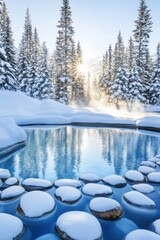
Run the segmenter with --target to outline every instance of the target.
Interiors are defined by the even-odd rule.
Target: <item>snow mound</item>
[[[61,214],[56,223],[56,228],[59,235],[62,239],[67,239],[86,240],[101,240],[102,238],[102,231],[101,226],[97,219],[95,217],[88,213],[80,211],[72,211]],[[64,233],[66,237],[61,237],[64,236]]]
[[[160,219],[155,220],[152,224],[152,226],[154,230],[154,232],[158,234],[159,236],[160,234]]]
[[[56,198],[61,201],[67,203],[71,204],[75,203],[80,199],[82,194],[81,193],[79,190],[74,187],[65,186],[61,186],[63,187],[58,187],[60,188],[56,189],[55,194]]]
[[[156,157],[152,157],[154,158],[151,158],[148,160],[155,163],[159,161],[160,159]]]
[[[79,178],[81,180],[85,182],[96,183],[94,182],[99,182],[100,180],[100,179],[96,174],[90,173],[84,173],[86,174],[82,174]]]
[[[150,173],[155,171],[156,170],[151,167],[145,166],[140,166],[138,169],[138,171],[145,175],[149,174]]]
[[[9,187],[5,189],[1,192],[1,200],[7,200],[18,197],[24,193],[25,191],[25,189],[21,186],[12,186],[10,187]]]
[[[148,161],[142,161],[141,164],[143,166],[147,166],[152,168],[156,168],[157,166],[154,162]]]
[[[107,176],[103,178],[102,177],[102,181],[106,184],[111,185],[111,186],[120,188],[126,186],[127,183],[126,180],[122,177],[118,175],[114,174],[113,175]]]
[[[19,213],[27,217],[41,217],[41,216],[54,210],[55,206],[55,202],[51,195],[45,192],[36,190],[38,191],[35,191],[29,192],[23,195],[20,200],[20,204],[18,210]]]
[[[6,181],[5,179],[4,185],[8,186],[17,185],[19,184],[19,180],[18,179],[14,177],[12,177],[8,178]]]
[[[138,229],[139,230],[135,230],[129,233],[125,238],[125,240],[160,240],[160,236],[155,233],[148,230]]]
[[[0,179],[6,179],[10,177],[11,175],[9,171],[9,170],[1,168],[0,169]]]
[[[160,172],[154,172],[147,175],[147,177],[148,181],[154,183],[160,183]]]
[[[17,126],[15,122],[11,119],[7,118],[3,118],[1,117],[0,122],[0,150],[2,147],[2,149],[21,142],[26,141],[27,138],[25,132],[21,127]],[[3,100],[1,103],[2,104]],[[14,108],[15,110],[15,105]],[[10,103],[10,100],[9,101]],[[0,115],[1,116],[1,114]]]
[[[125,175],[126,180],[130,182],[138,182],[136,183],[140,182],[144,182],[145,179],[143,174],[138,171],[134,170],[129,170]]]
[[[136,184],[132,186],[132,189],[142,193],[147,194],[151,193],[155,191],[153,186],[152,186],[148,184]]]
[[[52,187],[53,186],[50,181],[42,179],[36,178],[27,178],[29,179],[25,179],[22,183],[22,185],[27,191],[38,190],[44,190]]]
[[[50,233],[43,235],[35,239],[36,240],[60,240],[60,238],[55,235],[51,233]]]
[[[113,192],[111,188],[110,187],[99,184],[91,183],[89,183],[85,185],[82,190],[83,193],[90,196],[108,196],[112,194]]]
[[[135,191],[132,191],[128,192],[123,195],[123,199],[128,203],[135,206],[143,208],[155,208],[156,206],[153,200],[152,200],[146,196],[142,193]]]
[[[23,225],[22,221],[18,218],[9,214],[1,213],[0,214],[0,232],[1,240],[8,240],[19,239],[19,238],[23,231]]]
[[[119,218],[120,218],[123,213],[123,210],[120,204],[115,200],[107,198],[102,197],[99,197],[92,199],[89,204],[89,207],[92,213],[97,217],[107,220],[113,220]]]
[[[54,187],[68,186],[78,188],[80,188],[82,185],[80,181],[72,179],[58,179],[60,180],[56,180],[54,184],[56,186]]]

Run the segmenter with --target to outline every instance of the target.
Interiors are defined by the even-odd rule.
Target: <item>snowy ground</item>
[[[130,113],[126,111],[116,111],[115,109],[108,107],[102,109],[100,106],[96,107],[95,109],[91,108],[84,108],[78,109],[73,107],[66,106],[54,101],[50,100],[46,100],[40,101],[27,96],[20,92],[0,91],[0,133],[0,149],[1,149],[26,140],[26,135],[22,128],[18,127],[17,125],[45,124],[64,125],[70,124],[79,125],[87,125],[91,124],[109,126],[121,126],[143,128],[155,130],[160,131],[160,114],[157,112],[160,111],[160,107],[147,106],[146,111],[140,107],[136,109],[137,110]]]

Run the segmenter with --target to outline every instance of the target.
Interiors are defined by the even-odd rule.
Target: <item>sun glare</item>
[[[87,65],[83,64],[79,64],[78,67],[78,71],[84,73],[82,74],[87,75],[89,70]]]

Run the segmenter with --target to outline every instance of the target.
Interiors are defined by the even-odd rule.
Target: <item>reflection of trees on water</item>
[[[122,171],[132,169],[136,169],[139,165],[142,160],[146,160],[158,153],[160,152],[160,139],[159,137],[143,134],[141,134],[137,131],[128,130],[124,129],[98,129],[99,133],[101,137],[102,145],[102,157],[109,165],[113,164],[115,171],[116,174],[121,174]]]
[[[86,129],[67,127],[63,127],[58,129],[43,129],[26,130],[28,137],[27,146],[6,161],[0,163],[0,168],[7,168],[18,177],[20,176],[25,177],[38,177],[53,180],[57,178],[77,178],[80,173],[82,164],[83,166],[92,163],[92,149],[94,148],[95,159],[97,159],[97,164],[101,164],[103,161],[103,168],[105,165],[109,169],[113,169],[112,173],[122,174],[121,175],[129,169],[136,169],[142,160],[146,160],[155,155],[160,153],[160,137],[142,134],[139,134],[139,132],[125,129],[87,128]],[[83,164],[83,160],[85,160],[84,165]]]

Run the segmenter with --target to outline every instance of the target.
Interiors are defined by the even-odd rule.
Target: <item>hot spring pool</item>
[[[160,154],[160,134],[146,131],[141,131],[125,129],[107,128],[81,128],[66,126],[68,127],[47,127],[25,128],[28,138],[26,147],[20,150],[13,155],[0,161],[0,168],[7,168],[16,177],[22,179],[30,177],[43,178],[53,181],[59,178],[78,178],[80,174],[88,172],[94,173],[101,177],[115,173],[123,176],[129,169],[137,169],[139,166],[141,161],[146,160],[157,154]]]

